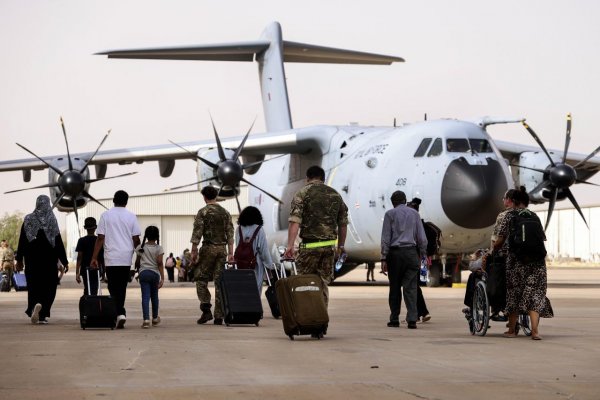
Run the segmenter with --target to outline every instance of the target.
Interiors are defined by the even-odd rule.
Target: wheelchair
[[[487,273],[484,271],[476,272],[481,275],[476,281],[473,297],[473,304],[471,310],[471,315],[468,319],[469,329],[472,335],[485,336],[489,327],[490,318],[491,314],[490,309],[491,308],[487,292]],[[521,331],[527,336],[531,335],[530,321],[528,313],[521,313],[518,317],[514,332],[517,334]]]

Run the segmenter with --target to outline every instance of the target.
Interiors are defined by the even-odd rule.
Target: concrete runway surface
[[[376,272],[376,284],[366,284],[364,270],[360,268],[339,280],[347,284],[330,287],[330,325],[328,335],[322,340],[301,337],[291,342],[283,332],[281,321],[273,319],[263,298],[265,316],[259,326],[197,326],[198,303],[193,285],[188,283],[167,284],[159,293],[162,324],[147,330],[141,329],[141,294],[134,284],[127,290],[128,321],[124,330],[80,330],[78,322],[78,300],[83,290],[74,282],[72,271],[66,275],[57,295],[49,325],[32,325],[23,312],[26,306],[26,292],[0,293],[0,352],[1,356],[0,399],[43,400],[108,399],[326,399],[330,400],[371,399],[600,399],[600,308],[600,268],[554,269],[549,270],[549,295],[556,317],[542,320],[540,330],[543,341],[533,341],[523,335],[513,339],[502,338],[505,323],[493,321],[486,337],[471,336],[461,311],[464,289],[425,288],[424,293],[432,320],[418,325],[418,330],[408,330],[405,323],[399,328],[388,328],[387,287],[380,282],[386,278]]]

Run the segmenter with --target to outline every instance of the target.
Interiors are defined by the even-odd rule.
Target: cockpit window
[[[493,151],[491,146],[489,142],[485,139],[469,139],[470,145],[472,150],[478,153],[492,153]]]
[[[471,151],[470,150],[470,148],[469,143],[467,139],[453,139],[450,138],[446,139],[446,150],[449,152],[458,152],[462,153]]]
[[[477,153],[489,153],[493,152],[490,143],[485,139],[470,139],[454,138],[446,139],[446,146],[447,152],[451,153],[456,152],[460,153],[473,151]]]
[[[439,156],[442,152],[443,151],[442,140],[441,138],[436,138],[427,155],[428,157]]]
[[[420,157],[424,156],[431,142],[432,142],[432,138],[427,138],[423,139],[419,146],[414,155],[414,157]]]

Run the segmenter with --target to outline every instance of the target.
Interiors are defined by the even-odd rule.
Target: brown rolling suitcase
[[[292,263],[295,275],[288,277],[283,277],[276,282],[276,292],[285,334],[293,341],[295,335],[310,335],[316,338],[321,338],[326,334],[329,321],[327,309],[324,299],[323,290],[323,283],[320,277],[314,274],[297,275],[295,265],[295,263]],[[282,275],[285,276],[285,269],[282,267]]]

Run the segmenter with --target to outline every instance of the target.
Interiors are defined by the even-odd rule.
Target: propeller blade
[[[567,194],[567,196],[571,202],[575,207],[584,221],[586,225],[587,226],[589,230],[589,227],[585,218],[576,200],[571,191],[567,188],[562,190]]]
[[[276,201],[283,204],[283,202],[279,199],[273,195],[269,193],[261,188],[255,185],[244,178],[240,179],[249,185],[252,186],[257,189],[264,193]]]
[[[554,209],[558,193],[558,191],[556,187],[554,187],[551,194],[546,221],[545,228],[544,226],[544,231],[546,231],[548,227],[552,213]]]
[[[565,142],[564,154],[563,155],[562,162],[565,163],[571,138],[571,132],[572,120],[571,113],[567,113],[567,124]]]
[[[52,208],[50,209],[54,209],[60,201],[65,195],[64,191],[58,198],[57,196],[57,198],[52,205]]]
[[[34,153],[25,147],[18,143],[16,143],[17,145],[29,153],[42,162],[49,168],[55,171],[60,177],[64,173],[57,168],[53,166],[43,159],[38,156]]]
[[[580,183],[587,184],[589,185],[600,186],[600,185],[586,181],[582,180],[576,179],[576,183]],[[10,193],[8,192],[7,192],[5,193]]]
[[[221,161],[225,161],[226,159],[222,145],[219,137],[211,114],[209,113],[211,121],[217,144],[219,157]]]
[[[4,192],[4,194],[14,193],[17,192],[35,189],[41,188],[52,187],[56,187],[60,185],[57,183],[52,183],[50,184],[46,184],[34,187],[22,189],[15,190]]]
[[[543,173],[547,172],[544,170],[528,167],[523,166],[516,164],[509,163],[510,166],[517,167],[525,169],[527,169],[542,173]]]
[[[76,204],[76,200],[77,199],[73,198],[73,210],[75,214],[78,230],[78,232],[80,232],[79,227],[79,220],[77,208]]]
[[[573,168],[577,169],[580,165],[582,165],[586,162],[591,158],[595,156],[599,151],[600,153],[600,146],[597,148],[591,153],[583,160],[577,163]]]
[[[66,145],[68,159],[69,165],[69,170],[71,170],[73,169],[72,162],[70,155],[69,147],[65,128],[64,123],[62,116],[60,117],[60,121],[64,137]]]
[[[245,143],[252,129],[257,117],[255,117],[255,118],[247,132],[244,137],[242,141],[238,147],[235,151],[233,158],[233,160],[237,161]]]
[[[135,172],[131,172],[122,174],[116,176],[100,178],[96,179],[90,179],[84,181],[87,183],[91,183],[105,180],[123,177],[133,175],[138,173],[136,170]]]
[[[188,150],[176,143],[170,140],[169,141],[169,142],[185,151],[189,154],[193,156],[196,160],[200,160],[209,166],[214,169],[217,169],[218,167],[219,166],[207,160]]]
[[[530,193],[534,193],[544,188],[550,184],[549,181],[544,180],[539,184],[535,187],[535,188],[528,192]]]
[[[84,189],[81,194],[85,197],[86,197],[93,201],[105,209],[108,210],[108,208],[101,203],[95,198],[86,191]]]
[[[539,145],[547,156],[552,166],[555,167],[555,164],[551,157],[549,153],[540,139],[530,126],[524,121],[521,121],[523,125],[530,134]]]
[[[217,178],[218,177],[214,176],[213,177],[202,180],[192,183],[188,184],[165,189],[162,191],[165,192],[175,190],[195,185],[212,180],[216,180]]]
[[[84,166],[79,172],[82,173],[87,167],[92,160],[96,155],[108,137],[111,132],[110,128],[107,133],[102,140],[96,150],[93,154],[87,161]]]
[[[235,197],[238,209],[238,211],[241,215],[241,207],[238,196],[239,196],[239,194],[236,190],[236,194]]]
[[[285,156],[285,154],[282,154],[268,159],[252,162],[245,164],[241,165],[242,169],[245,169],[250,168],[254,166],[259,165],[265,162],[279,158]]]

